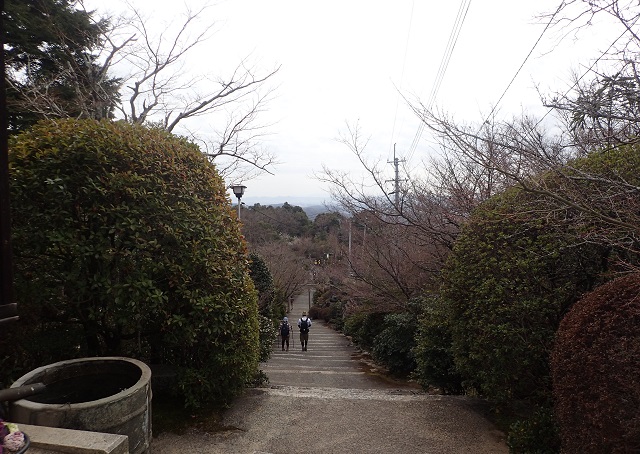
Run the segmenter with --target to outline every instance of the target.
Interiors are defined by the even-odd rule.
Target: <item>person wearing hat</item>
[[[300,340],[302,348],[302,351],[307,351],[308,336],[309,330],[311,326],[311,319],[307,317],[306,313],[304,310],[302,313],[302,317],[298,320],[297,325],[300,330]]]
[[[291,327],[286,316],[285,316],[282,321],[279,328],[279,333],[281,337],[282,347],[282,351],[285,351],[285,343],[286,345],[286,351],[290,350],[289,349],[289,339]]]

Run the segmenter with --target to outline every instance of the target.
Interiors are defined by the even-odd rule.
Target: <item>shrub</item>
[[[321,308],[317,306],[312,306],[308,312],[309,317],[313,319],[314,320],[319,319],[323,319],[324,321],[326,316],[328,319],[328,308]]]
[[[356,338],[361,327],[367,314],[364,312],[355,312],[344,316],[343,330],[344,334],[351,337],[355,343],[358,343]]]
[[[271,273],[264,259],[258,253],[251,253],[249,256],[250,261],[249,266],[249,272],[255,288],[258,294],[258,305],[259,313],[263,316],[271,318],[276,318],[274,312],[275,292],[273,278]]]
[[[551,392],[548,365],[548,353],[551,349],[556,329],[562,316],[584,291],[588,290],[599,274],[607,250],[596,246],[579,244],[571,234],[564,234],[546,219],[522,211],[521,207],[531,202],[529,195],[512,189],[499,197],[495,197],[476,211],[468,224],[463,228],[443,273],[442,297],[451,321],[452,348],[456,369],[461,373],[466,389],[474,389],[500,405],[523,399],[536,403],[548,402]]]
[[[355,343],[365,350],[369,350],[373,349],[375,337],[384,329],[384,318],[388,313],[376,312],[371,313],[359,312],[346,317],[343,328],[345,335],[351,336],[354,343]]]
[[[426,389],[430,387],[438,387],[446,394],[459,394],[463,393],[462,379],[455,366],[452,349],[451,322],[441,299],[437,296],[423,298],[421,302],[421,312],[415,337],[415,346],[413,350],[416,362],[415,376],[422,387]]]
[[[554,454],[560,452],[560,441],[558,435],[558,428],[552,410],[547,407],[534,407],[529,416],[525,418],[520,418],[511,424],[508,431],[507,444],[511,453],[544,454]]]
[[[340,295],[336,295],[336,290],[335,286],[320,287],[314,292],[313,305],[310,309],[309,316],[314,319],[321,319],[330,324],[334,329],[339,331],[343,330],[344,320],[344,304],[341,297],[346,295],[343,293]]]
[[[375,337],[373,341],[373,348],[372,353],[375,360],[386,367],[390,373],[397,375],[406,376],[414,370],[416,365],[414,355],[412,350],[417,323],[417,319],[415,315],[408,313],[398,313],[396,314],[389,314],[384,317],[384,328]]]
[[[458,238],[443,273],[442,299],[449,313],[451,345],[456,372],[460,374],[465,391],[477,393],[491,401],[497,410],[520,423],[510,428],[518,434],[510,434],[514,440],[531,440],[532,445],[546,446],[554,437],[536,440],[540,432],[535,424],[530,424],[530,415],[524,409],[532,407],[551,410],[552,398],[549,356],[557,327],[563,315],[580,296],[591,288],[604,270],[610,249],[581,241],[548,218],[542,218],[522,208],[536,205],[530,194],[512,190],[493,199],[477,210]],[[552,423],[545,431],[556,428]]]
[[[628,453],[640,450],[640,337],[640,272],[613,281],[599,287],[576,303],[561,322],[552,356],[553,386],[556,416],[560,426],[562,445],[564,452],[597,453]]]
[[[288,314],[288,305],[287,298],[284,291],[280,288],[274,287],[274,291],[273,296],[271,303],[271,318],[275,321],[279,322],[282,318]]]
[[[334,330],[342,331],[344,326],[344,318],[343,314],[344,310],[344,305],[342,301],[336,301],[332,302],[329,308],[329,322]]]
[[[259,324],[260,336],[259,334],[260,348],[259,361],[262,362],[267,361],[271,356],[273,345],[278,333],[276,325],[279,322],[275,322],[269,318],[263,316],[259,316]]]
[[[7,338],[23,372],[46,363],[82,355],[128,355],[145,361],[172,364],[178,371],[179,387],[187,404],[194,407],[210,401],[225,401],[238,393],[257,368],[259,351],[256,294],[248,272],[247,250],[222,180],[213,166],[194,144],[165,132],[119,122],[60,120],[41,123],[15,139],[10,148],[13,247],[16,272],[15,287],[23,321],[13,326]],[[59,343],[51,348],[53,338]]]
[[[331,318],[331,311],[330,307],[321,307],[313,306],[308,312],[309,317],[313,319],[317,319],[322,320],[326,322],[329,322]]]
[[[640,158],[640,147],[621,147],[591,155],[573,162],[563,172],[578,177],[573,180],[563,179],[558,171],[536,176],[538,186],[560,194],[569,190],[568,199],[578,193],[586,203],[593,203],[595,212],[607,212],[608,222],[550,198],[515,187],[489,200],[477,209],[458,237],[443,273],[442,297],[451,322],[452,349],[456,368],[462,375],[465,388],[475,390],[518,420],[525,421],[531,416],[519,410],[528,407],[551,409],[553,403],[549,359],[556,330],[562,317],[582,294],[594,288],[614,273],[619,260],[638,265],[638,258],[628,240],[636,235],[625,222],[616,223],[615,217],[634,216],[635,199],[627,191],[611,192],[606,179],[584,178],[583,169],[624,182],[624,187],[638,184],[637,162]],[[530,435],[535,438],[534,425],[526,423],[518,427],[523,430],[534,430]]]

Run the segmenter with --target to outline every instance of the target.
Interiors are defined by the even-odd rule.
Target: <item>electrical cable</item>
[[[412,27],[414,12],[415,0],[413,0],[411,10],[408,30],[405,44],[405,48],[402,68],[400,80],[400,88],[403,86],[406,63],[410,38]],[[393,124],[391,137],[391,141],[389,147],[389,154],[393,150],[393,146],[395,135],[395,130],[398,112],[400,98],[400,94],[397,88],[397,96]]]
[[[601,54],[591,65],[562,96],[563,98],[567,96],[578,84],[595,66],[613,47],[613,46],[629,31],[625,28],[620,36],[617,37],[606,50],[601,53]],[[549,108],[544,116],[532,127],[531,132],[555,109],[553,108]],[[636,23],[640,17],[639,16],[629,28],[633,27]]]
[[[443,80],[451,57],[455,48],[461,30],[466,18],[472,0],[462,0],[450,34],[449,39],[441,60],[440,66],[437,73],[436,78],[427,103],[427,108],[430,108],[434,102]],[[408,151],[408,160],[411,160],[419,142],[425,126],[423,122],[421,122]]]
[[[451,57],[455,48],[463,24],[470,5],[470,0],[469,1],[463,15],[464,4],[464,0],[461,4],[451,34],[437,73],[434,85],[430,94],[427,106],[431,107],[439,90]]]
[[[498,107],[500,103],[513,83],[528,60],[540,42],[553,21],[558,13],[563,7],[565,5],[561,4],[551,17],[545,27],[529,52],[520,66],[511,80],[494,106],[489,114],[481,124],[481,125],[485,123],[491,117]]]
[[[609,45],[607,49],[603,51],[600,55],[567,90],[563,93],[562,98],[567,97],[570,92],[574,89],[587,74],[591,72],[597,63],[605,56],[606,56],[616,43],[629,31],[625,28],[621,34]],[[555,108],[549,107],[547,111],[529,130],[529,132],[533,132]],[[639,16],[629,28],[633,27],[640,18]],[[474,135],[477,137],[479,136],[480,130]],[[490,114],[485,121],[486,122],[491,116]]]

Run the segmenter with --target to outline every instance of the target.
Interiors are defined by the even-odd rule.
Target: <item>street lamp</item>
[[[240,219],[241,207],[241,199],[243,195],[246,188],[246,186],[240,184],[236,184],[231,186],[230,187],[237,198],[238,200],[238,219]]]

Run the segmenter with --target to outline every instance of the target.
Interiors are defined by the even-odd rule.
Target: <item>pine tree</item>
[[[114,108],[118,101],[119,79],[109,77],[105,66],[99,63],[99,50],[103,42],[103,31],[109,25],[108,20],[93,21],[92,12],[76,8],[76,0],[5,0],[3,15],[5,30],[5,54],[7,69],[7,102],[10,129],[14,131],[23,130],[42,118],[62,118],[67,117],[100,119],[112,117]]]

